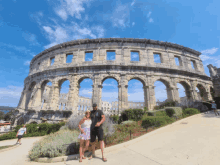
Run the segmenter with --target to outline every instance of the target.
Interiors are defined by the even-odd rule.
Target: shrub
[[[167,115],[165,111],[159,111],[155,112],[156,116],[166,116]]]
[[[79,128],[78,127],[80,120],[85,116],[83,115],[71,115],[66,124],[66,126],[71,130],[75,130],[73,129],[78,130]]]
[[[144,117],[142,120],[142,126],[146,128],[153,126],[158,127],[163,126],[167,124],[171,123],[175,120],[173,119],[168,116],[146,116],[148,117]]]
[[[147,115],[150,116],[155,116],[157,114],[154,112],[147,112]]]
[[[27,124],[26,127],[28,134],[31,133],[38,132],[37,124],[31,123],[33,124]]]
[[[67,147],[68,149],[68,145],[63,145],[66,144],[71,144],[72,142],[76,142],[79,134],[79,131],[73,130],[75,131],[65,130],[60,130],[60,131],[49,135],[40,140],[41,141],[35,142],[35,143],[33,147],[29,153],[29,158],[32,160],[36,160],[41,157],[47,157],[51,158],[53,157],[62,156],[68,154]]]
[[[172,109],[176,112],[175,113],[173,116],[181,117],[180,116],[182,115],[183,111],[182,112],[182,107],[168,107],[165,109],[170,108],[168,109]]]
[[[105,120],[102,126],[103,127],[104,135],[105,136],[110,136],[115,132],[114,125],[114,124],[108,116],[105,116]]]
[[[135,123],[135,121],[129,120],[128,121],[124,121],[120,124],[125,124],[123,125]]]
[[[144,114],[144,110],[140,109],[128,109],[130,110],[125,110],[121,113],[121,117],[120,121],[123,122],[121,121],[132,120],[137,121],[141,120],[141,119]]]
[[[167,115],[170,117],[172,117],[175,113],[175,111],[174,110],[170,108],[166,108],[166,110],[165,110]]]
[[[72,111],[63,111],[63,116],[67,118],[71,116],[72,115]]]
[[[110,117],[113,121],[114,123],[118,123],[119,121],[119,115],[114,115]]]
[[[194,108],[185,108],[187,109],[183,110],[183,114],[186,116],[195,115],[193,114],[198,114],[199,112],[199,110]]]

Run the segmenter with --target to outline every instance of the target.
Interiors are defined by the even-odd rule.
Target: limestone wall
[[[100,110],[102,107],[102,84],[105,79],[112,78],[116,80],[118,84],[118,105],[112,104],[111,108],[115,108],[115,113],[119,113],[123,110],[135,103],[129,103],[128,98],[128,82],[133,79],[139,80],[143,83],[144,101],[144,105],[134,107],[146,107],[151,111],[156,104],[154,86],[155,81],[160,81],[164,83],[166,87],[168,100],[173,101],[180,101],[177,83],[182,84],[185,89],[187,99],[194,100],[198,100],[198,96],[196,90],[197,86],[202,93],[204,100],[212,100],[210,89],[213,85],[211,78],[206,75],[201,60],[199,56],[201,53],[192,49],[184,47],[180,45],[165,42],[143,39],[120,39],[115,38],[111,39],[102,39],[78,40],[60,44],[50,48],[42,52],[34,57],[31,62],[29,76],[24,79],[24,88],[18,105],[18,109],[23,110],[33,109],[37,111],[43,110],[57,110],[65,104],[65,110],[70,110],[74,112],[78,112],[80,108],[85,106],[91,108],[91,103],[97,103]],[[79,108],[79,96],[80,82],[86,78],[90,78],[93,82],[93,86],[92,99],[85,103],[81,102]],[[65,80],[69,80],[70,84],[68,96],[63,100],[60,90],[62,84]],[[43,92],[47,82],[52,82],[46,103],[42,108]],[[107,60],[106,55],[108,51],[115,51],[115,61]],[[138,52],[139,56],[139,61],[131,61],[131,52]],[[93,52],[93,56],[92,61],[85,61],[85,56],[87,52]],[[161,59],[161,63],[154,63],[154,54],[159,54]],[[72,63],[66,63],[66,59],[69,54],[73,54]],[[179,67],[175,63],[175,57],[179,57]],[[193,61],[195,69],[191,68],[191,61]],[[51,66],[51,62],[54,57],[54,62]]]

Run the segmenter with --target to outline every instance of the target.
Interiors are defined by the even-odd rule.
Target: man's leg
[[[104,136],[104,133],[102,128],[100,128],[99,131],[98,138],[101,150],[102,154],[102,159],[103,161],[107,161],[107,160],[104,156],[104,147],[105,145],[103,140]]]
[[[95,155],[95,143],[97,131],[95,130],[91,130],[90,135],[90,139],[91,137],[90,141],[92,146],[92,154],[89,159],[90,159],[94,156],[92,155]]]

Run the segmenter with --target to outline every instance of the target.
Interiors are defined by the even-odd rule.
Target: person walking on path
[[[215,102],[213,100],[212,104],[212,108],[214,111],[216,116],[219,115],[218,111],[217,110]]]
[[[92,122],[91,127],[91,136],[90,134],[91,138],[90,141],[92,144],[92,154],[89,158],[89,160],[95,157],[95,146],[96,136],[98,136],[98,139],[100,146],[102,154],[102,159],[105,163],[107,160],[104,156],[104,144],[105,146],[103,139],[103,130],[102,125],[105,120],[105,116],[102,111],[97,109],[97,105],[95,102],[93,105],[93,110],[91,112],[91,118]]]
[[[88,151],[90,136],[90,129],[91,123],[90,112],[88,109],[85,113],[85,117],[80,121],[78,126],[81,132],[78,138],[80,139],[80,146],[79,150],[80,156],[79,162],[82,162],[82,159],[87,159],[84,157],[84,153],[87,149]],[[84,148],[83,146],[85,142],[86,142],[86,144]],[[82,128],[81,126],[82,124]]]
[[[21,141],[21,137],[22,139],[24,132],[26,135],[26,126],[24,123],[23,127],[18,130],[16,137],[18,137],[18,139],[16,143],[17,145],[18,143],[19,141],[20,146],[22,144]]]

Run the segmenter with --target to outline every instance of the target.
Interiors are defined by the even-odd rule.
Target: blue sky
[[[206,65],[211,64],[220,68],[219,47],[220,33],[220,12],[217,10],[220,5],[220,0],[199,1],[185,0],[184,1],[176,0],[124,0],[119,1],[109,0],[40,0],[36,1],[24,0],[0,0],[0,73],[1,77],[0,82],[0,105],[9,106],[17,106],[23,87],[24,80],[28,75],[30,62],[33,57],[45,49],[57,44],[71,40],[89,38],[88,39],[117,37],[126,38],[144,38],[170,42],[179,44],[196,50],[202,52],[201,58],[203,61],[206,75],[210,75]],[[103,100],[110,101],[116,101],[118,96],[117,82],[112,79],[107,79],[103,85]],[[133,80],[129,82],[128,92],[129,94],[129,101],[143,101],[143,95],[142,84],[138,81]],[[91,97],[91,89],[92,82],[88,80],[84,80],[81,84],[80,95]],[[156,98],[160,100],[166,99],[166,95],[165,86],[161,83],[155,82]],[[62,92],[66,92],[68,82],[64,82]],[[183,88],[179,85],[180,96],[184,95]]]

